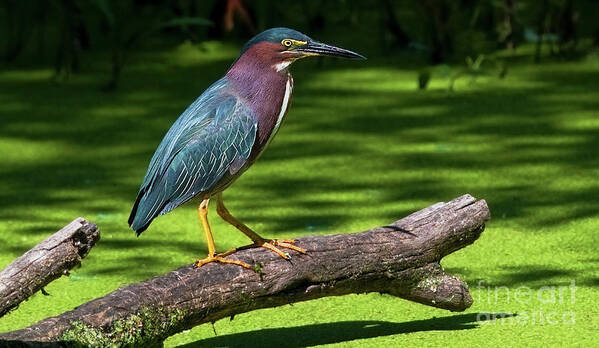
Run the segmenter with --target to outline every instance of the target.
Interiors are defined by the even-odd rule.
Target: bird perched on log
[[[210,262],[230,263],[250,268],[247,263],[227,258],[233,251],[217,255],[207,215],[208,201],[215,196],[217,203],[217,213],[251,239],[255,246],[265,247],[288,259],[289,255],[278,248],[286,248],[305,253],[304,249],[294,245],[294,240],[270,240],[263,238],[230,214],[223,203],[222,192],[255,162],[278,131],[287,113],[293,87],[293,79],[288,69],[293,62],[304,57],[317,56],[331,56],[347,58],[365,58],[351,51],[318,42],[299,32],[288,28],[273,28],[260,33],[247,42],[225,76],[213,84],[187,108],[171,127],[158,147],[151,160],[128,221],[130,226],[139,236],[158,215],[164,214],[193,199],[199,202],[198,212],[208,245],[208,256],[195,264],[199,267]]]

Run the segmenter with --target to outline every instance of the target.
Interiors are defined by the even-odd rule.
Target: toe
[[[278,246],[294,250],[301,253],[306,254],[307,252],[307,250],[303,248],[297,246],[286,242],[280,242],[280,240],[277,244],[277,246]]]

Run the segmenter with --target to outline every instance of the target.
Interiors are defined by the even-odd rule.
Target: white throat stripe
[[[273,131],[273,135],[276,134],[288,107],[289,102],[292,90],[291,83],[291,78],[288,78],[286,84],[285,94],[282,103],[280,112],[277,118],[277,120]]]
[[[278,73],[279,72],[288,67],[292,62],[291,60],[287,60],[289,61],[284,61],[275,65],[274,66],[274,67]]]

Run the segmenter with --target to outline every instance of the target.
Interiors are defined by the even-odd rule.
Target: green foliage
[[[453,67],[443,64],[420,71],[418,75],[418,86],[420,90],[425,90],[434,74],[442,79],[449,79],[448,87],[448,91],[453,91],[457,80],[465,76],[470,77],[469,81],[470,85],[474,84],[478,76],[493,75],[501,79],[505,78],[508,72],[507,65],[503,60],[492,57],[490,58],[482,54],[477,56],[474,60],[469,56],[465,58],[466,67]]]
[[[181,18],[177,18],[169,20],[159,25],[159,28],[179,27],[194,26],[209,26],[213,23],[203,18],[195,17],[183,17]]]
[[[366,37],[378,50],[386,53],[407,50],[426,54],[433,64],[462,62],[465,57],[489,53],[498,48],[516,47],[531,40],[537,41],[541,38],[555,38],[556,45],[547,44],[554,53],[571,60],[578,57],[580,38],[593,36],[599,44],[599,29],[596,19],[599,8],[599,3],[585,0],[506,0],[478,1],[425,0],[416,2],[383,0],[374,2],[349,1],[345,0],[285,2],[249,1],[242,2],[182,0],[178,1],[64,0],[11,0],[0,2],[0,54],[5,62],[20,61],[54,67],[58,81],[66,80],[74,73],[87,67],[81,56],[84,51],[110,48],[114,51],[111,58],[112,70],[106,71],[112,88],[116,87],[119,75],[126,61],[124,56],[127,51],[155,45],[176,44],[189,40],[196,42],[225,37],[246,40],[258,31],[275,26],[290,26],[317,36],[331,32],[338,32],[335,38],[350,39],[368,32]]]
[[[42,0],[33,4],[30,0],[22,1],[7,1],[0,6],[0,21],[4,15],[6,25],[0,27],[0,35],[8,37],[0,54],[7,61],[13,61],[23,55],[52,62],[55,72],[54,81],[66,81],[82,67],[82,52],[94,48],[108,48],[112,50],[110,59],[111,67],[108,80],[107,89],[113,89],[117,87],[122,69],[125,65],[127,52],[139,46],[141,41],[147,41],[153,36],[162,36],[164,41],[168,38],[167,31],[178,31],[183,39],[196,38],[189,28],[206,27],[212,24],[209,20],[198,16],[183,16],[175,14],[182,11],[183,4],[140,2],[113,0],[94,0],[90,1],[72,0]]]

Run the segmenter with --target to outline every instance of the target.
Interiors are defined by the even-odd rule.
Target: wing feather
[[[166,213],[196,196],[213,188],[225,174],[237,172],[249,157],[256,137],[257,121],[250,109],[242,104],[236,96],[222,92],[225,82],[221,80],[211,87],[188,108],[171,127],[152,158],[129,219],[130,226],[139,234],[145,230],[156,216]]]

